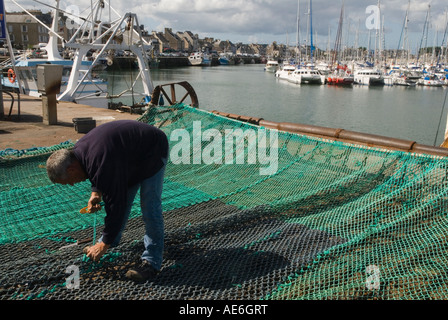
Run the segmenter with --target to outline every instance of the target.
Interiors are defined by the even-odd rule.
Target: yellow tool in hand
[[[82,214],[84,214],[91,213],[89,209],[87,208],[89,207],[85,207],[81,209],[80,212]],[[101,202],[100,205],[102,207],[104,206],[104,202]]]

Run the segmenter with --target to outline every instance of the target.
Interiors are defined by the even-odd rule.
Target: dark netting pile
[[[155,280],[137,284],[123,277],[128,268],[140,262],[144,229],[140,214],[138,196],[120,246],[110,250],[97,264],[86,258],[81,250],[96,240],[100,234],[105,213],[80,215],[79,210],[87,204],[91,188],[88,182],[72,187],[52,184],[46,176],[45,161],[55,149],[72,147],[72,142],[24,151],[0,150],[0,300],[55,299],[211,299],[291,300],[296,299],[444,299],[448,296],[447,273],[447,158],[376,149],[260,128],[183,105],[168,107],[152,107],[138,120],[160,127],[171,140],[171,155],[166,172],[163,197],[166,237],[163,268]],[[234,150],[233,159],[227,151]],[[228,132],[238,133],[229,138]]]

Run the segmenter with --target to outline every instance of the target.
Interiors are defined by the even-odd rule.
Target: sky
[[[110,5],[121,14],[128,12],[136,13],[140,23],[149,31],[162,31],[166,28],[170,28],[174,31],[190,31],[202,38],[207,37],[223,40],[229,40],[233,42],[269,44],[275,41],[280,44],[297,45],[297,13],[300,12],[299,35],[299,43],[310,42],[309,11],[309,0],[129,0],[125,1],[110,0]],[[335,41],[342,7],[344,4],[344,26],[342,34],[342,46],[352,47],[356,45],[374,49],[377,28],[384,30],[382,44],[387,49],[395,49],[403,47],[403,25],[410,0],[381,0],[378,9],[378,0],[313,0],[311,14],[314,45],[322,49],[333,48]],[[408,28],[409,48],[414,52],[418,47],[446,45],[448,38],[446,33],[448,4],[447,0],[411,0],[408,18]],[[61,0],[60,5],[61,10],[70,6],[79,6],[81,14],[86,17],[86,9],[90,8],[91,0]],[[34,9],[51,10],[43,5],[30,0],[14,0],[26,9]],[[5,0],[6,11],[21,11],[21,9],[10,0]],[[55,0],[39,0],[40,2],[55,6]],[[428,21],[427,34],[424,30],[425,21]]]

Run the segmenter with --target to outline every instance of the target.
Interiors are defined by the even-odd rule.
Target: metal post
[[[0,78],[0,120],[4,118],[4,108],[3,93],[3,89],[1,81],[1,76]]]
[[[62,75],[63,66],[56,64],[46,64],[44,65],[37,65],[37,82],[38,90],[41,94],[42,103],[42,107],[43,123],[47,125],[57,125],[57,95],[60,91]]]
[[[56,94],[42,94],[42,105],[43,123],[46,125],[56,125],[58,121],[57,118],[57,103]]]

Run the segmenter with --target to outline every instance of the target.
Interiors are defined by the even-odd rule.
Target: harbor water
[[[356,85],[352,87],[341,87],[326,85],[297,85],[276,78],[273,73],[266,72],[262,64],[249,64],[245,65],[205,67],[189,67],[166,69],[155,69],[150,72],[155,86],[173,82],[188,81],[194,88],[198,97],[200,109],[211,111],[215,110],[260,118],[271,121],[300,123],[355,131],[414,141],[421,144],[438,146],[444,141],[448,104],[446,100],[448,88],[418,86],[412,87],[393,86],[371,87]],[[108,81],[116,86],[115,93],[136,77],[136,71],[107,72]]]

